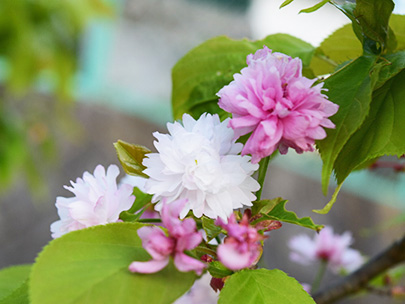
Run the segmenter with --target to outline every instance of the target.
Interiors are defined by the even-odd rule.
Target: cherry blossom
[[[131,207],[135,199],[132,193],[132,187],[127,184],[122,184],[117,186],[116,179],[119,174],[119,168],[115,165],[110,165],[106,171],[102,165],[98,165],[95,169],[93,175],[88,172],[84,172],[83,178],[77,178],[75,182],[71,181],[71,186],[63,186],[75,195],[74,197],[57,197],[56,202],[56,206],[58,210],[59,220],[51,224],[52,237],[55,238],[71,231],[82,229],[87,227],[115,222],[119,221],[119,215],[122,211],[127,210]]]
[[[202,234],[196,230],[196,224],[194,220],[186,217],[183,221],[179,219],[179,214],[187,202],[186,200],[178,200],[169,204],[164,201],[161,213],[163,226],[168,230],[168,236],[161,228],[154,226],[141,227],[138,231],[138,235],[142,240],[142,244],[145,249],[151,256],[152,260],[145,262],[141,262],[135,261],[130,264],[129,269],[132,272],[147,273],[154,273],[163,269],[169,262],[170,256],[173,257],[175,266],[178,270],[183,272],[194,271],[200,276],[205,267],[204,263],[189,256],[184,253],[185,250],[191,250],[198,246],[202,240]]]
[[[184,218],[190,210],[199,218],[203,215],[215,219],[220,216],[225,221],[235,209],[245,206],[251,206],[256,197],[252,192],[257,191],[260,187],[257,181],[250,176],[258,169],[258,165],[251,164],[249,156],[238,156],[242,149],[242,144],[235,142],[233,129],[227,127],[229,121],[220,122],[218,115],[204,114],[196,121],[189,114],[184,114],[182,123],[176,122],[167,125],[170,134],[153,133],[156,139],[155,144],[158,153],[149,153],[142,163],[148,168],[143,171],[150,177],[146,182],[145,188],[148,193],[153,195],[152,202],[157,202],[155,209],[160,212],[162,205],[162,199],[165,198],[168,204],[178,199],[189,199],[180,213],[180,217]]]
[[[277,149],[284,155],[290,146],[299,153],[314,150],[314,141],[326,138],[326,133],[323,128],[332,128],[336,126],[327,118],[337,112],[338,106],[330,101],[321,93],[323,84],[314,85],[316,79],[311,80],[302,76],[302,61],[298,58],[293,58],[281,53],[274,53],[265,46],[254,54],[248,55],[247,62],[248,66],[242,69],[240,73],[234,75],[234,80],[228,85],[222,88],[217,94],[220,98],[219,106],[226,111],[231,112],[233,116],[228,125],[234,129],[236,138],[252,132],[242,151],[242,155],[251,154],[253,163],[257,163],[261,159],[272,154]]]
[[[248,221],[248,217],[245,213],[240,223],[237,222],[234,214],[232,214],[227,223],[223,222],[220,218],[215,223],[227,231],[228,235],[225,239],[223,243],[218,246],[217,250],[217,254],[219,261],[231,270],[238,270],[252,266],[259,258],[262,252],[262,247],[260,243],[261,240],[265,239],[264,235],[259,234],[257,230],[249,225]]]
[[[364,261],[364,260],[359,251],[349,248],[353,241],[353,239],[350,232],[346,232],[341,235],[334,233],[332,228],[327,226],[320,231],[319,234],[316,234],[313,239],[304,234],[293,237],[288,244],[292,251],[289,258],[293,261],[303,265],[310,265],[318,261],[323,261],[327,262],[329,267],[333,272],[337,273],[342,270],[349,272],[356,270]]]

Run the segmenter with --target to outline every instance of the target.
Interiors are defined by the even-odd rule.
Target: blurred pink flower
[[[248,218],[245,214],[241,222],[237,222],[233,213],[229,218],[227,224],[220,219],[220,218],[216,220],[216,225],[220,226],[228,232],[228,236],[225,238],[224,243],[220,244],[217,249],[217,254],[219,261],[231,270],[238,270],[249,267],[258,260],[262,251],[262,247],[259,242],[265,238],[263,235],[259,234],[257,230],[249,225]]]
[[[349,272],[352,272],[362,265],[364,260],[359,251],[349,248],[353,241],[350,232],[346,232],[342,235],[334,234],[332,227],[326,227],[316,234],[312,240],[306,235],[299,235],[292,238],[288,244],[292,251],[289,258],[293,261],[303,265],[308,265],[321,260],[327,262],[329,267],[333,272],[337,273],[342,270]]]
[[[234,74],[234,80],[228,85],[222,88],[217,94],[220,98],[219,106],[226,111],[231,112],[233,116],[228,125],[234,129],[236,138],[243,135],[253,132],[246,143],[242,151],[242,155],[252,154],[252,163],[257,163],[263,158],[270,155],[278,148],[281,154],[285,154],[290,146],[299,153],[305,151],[314,151],[314,141],[327,137],[323,127],[334,129],[335,125],[327,118],[337,112],[339,106],[327,100],[325,95],[321,94],[323,83],[313,86],[316,79],[311,80],[302,76],[302,64],[299,58],[292,58],[282,53],[274,53],[265,46],[254,54],[247,55],[247,61],[248,67],[243,68],[240,74]]]
[[[175,265],[179,271],[185,272],[190,271],[195,271],[199,276],[205,267],[204,263],[189,256],[184,253],[185,250],[191,250],[198,246],[202,240],[202,235],[196,229],[196,224],[194,220],[189,217],[182,221],[179,218],[180,211],[184,208],[186,203],[185,199],[172,202],[168,204],[164,201],[161,213],[163,226],[168,229],[168,236],[159,228],[155,226],[142,227],[138,231],[138,235],[142,240],[142,244],[145,249],[151,256],[152,260],[145,262],[132,262],[129,267],[130,272],[149,273],[158,272],[168,264],[170,256],[173,256]]]
[[[77,178],[75,182],[71,181],[71,187],[65,185],[64,188],[72,192],[75,196],[70,198],[62,197],[57,197],[56,204],[60,218],[61,219],[51,224],[52,237],[55,238],[71,231],[77,230],[96,225],[105,224],[118,221],[121,212],[130,208],[136,198],[132,195],[132,186],[125,184],[117,186],[116,179],[119,174],[119,168],[115,165],[110,165],[106,171],[102,165],[98,165],[95,169],[93,175],[88,172],[84,172],[83,178]]]

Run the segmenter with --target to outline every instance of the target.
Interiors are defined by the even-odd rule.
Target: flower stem
[[[216,258],[217,256],[216,252],[213,250],[206,247],[200,246],[199,246],[195,248],[195,250],[208,254],[209,254],[213,257]]]
[[[258,179],[257,180],[260,185],[260,189],[256,192],[256,196],[258,201],[260,200],[263,188],[264,181],[266,176],[268,166],[270,159],[271,156],[269,156],[262,159],[259,164],[258,177]]]
[[[328,262],[324,260],[321,260],[318,270],[317,274],[313,282],[311,289],[311,293],[313,293],[317,291],[323,278],[326,271]]]
[[[155,219],[157,218],[151,219],[147,219],[147,218],[145,219],[139,219],[138,222],[145,223],[145,222],[148,223],[160,223],[162,222],[161,219]]]

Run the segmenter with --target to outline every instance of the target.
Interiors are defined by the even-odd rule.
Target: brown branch
[[[348,276],[343,278],[334,284],[323,289],[313,295],[314,300],[318,304],[326,304],[333,303],[338,300],[366,288],[371,280],[385,271],[405,261],[405,234],[401,239],[395,242],[385,250],[371,259],[359,269]]]

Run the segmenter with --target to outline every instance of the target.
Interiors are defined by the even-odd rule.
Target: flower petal
[[[238,249],[236,244],[232,243],[225,243],[219,245],[217,249],[218,260],[228,268],[232,270],[238,270],[249,267],[254,262],[255,258],[252,258],[252,255],[250,251],[240,252]]]
[[[181,252],[180,253],[176,253],[174,260],[175,265],[178,270],[183,272],[194,271],[195,271],[197,275],[201,275],[204,268],[206,268],[206,265],[202,262],[191,257]]]
[[[141,273],[148,274],[157,272],[161,270],[165,267],[166,267],[169,261],[169,257],[165,258],[167,259],[159,260],[152,260],[145,262],[132,262],[129,267],[129,271],[136,273]]]

